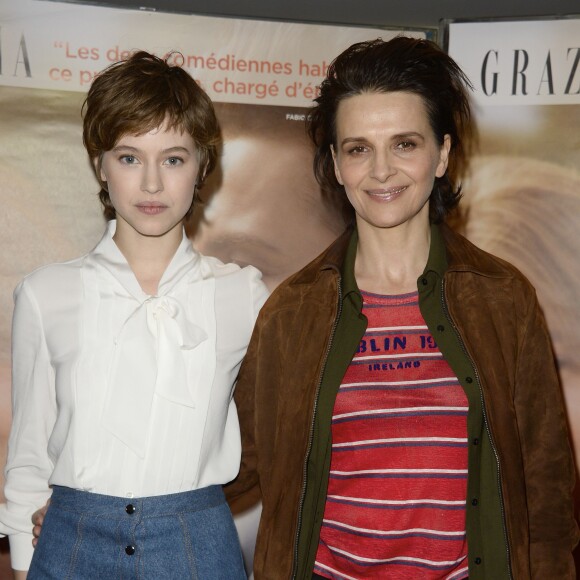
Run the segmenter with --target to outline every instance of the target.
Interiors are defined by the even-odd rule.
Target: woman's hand
[[[50,503],[50,498],[43,507],[38,510],[32,515],[31,519],[34,526],[33,529],[33,535],[34,537],[32,541],[33,546],[36,547],[39,537],[41,533],[42,526]],[[28,571],[13,570],[13,576],[14,580],[26,580],[27,578]]]
[[[33,535],[34,537],[32,541],[33,546],[36,547],[41,530],[48,507],[50,504],[50,498],[44,506],[35,512],[34,513],[31,519],[34,525],[33,530]],[[20,580],[26,576],[22,577],[15,576],[16,580]]]

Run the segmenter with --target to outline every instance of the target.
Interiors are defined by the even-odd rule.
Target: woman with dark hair
[[[45,266],[26,276],[16,289],[12,341],[13,418],[6,471],[6,504],[0,507],[0,533],[9,534],[12,564],[16,578],[80,578],[219,578],[226,580],[246,578],[237,532],[221,487],[238,473],[241,452],[240,433],[231,391],[258,311],[268,294],[258,271],[251,267],[243,268],[198,254],[185,234],[183,223],[191,211],[196,192],[215,165],[222,136],[210,98],[186,71],[142,50],[102,71],[93,81],[84,106],[83,141],[100,187],[100,198],[108,224],[100,243],[89,253],[70,262]],[[32,512],[51,497],[36,549],[32,550]]]
[[[316,146],[315,173],[323,188],[346,196],[354,214],[353,226],[318,258],[278,287],[260,313],[236,389],[243,444],[242,471],[228,491],[234,497],[253,485],[260,486],[263,508],[254,561],[255,578],[419,578],[444,579],[575,578],[571,553],[578,536],[572,513],[573,467],[561,394],[547,330],[532,286],[513,266],[478,249],[443,223],[460,199],[459,176],[464,172],[474,135],[469,103],[469,82],[454,61],[430,41],[399,37],[387,42],[379,40],[352,45],[331,64],[310,117],[310,133]]]

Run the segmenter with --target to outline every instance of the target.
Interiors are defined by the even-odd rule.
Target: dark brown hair
[[[309,116],[308,131],[316,147],[314,170],[318,182],[327,193],[344,196],[344,189],[336,179],[330,145],[336,147],[336,116],[339,103],[344,99],[367,92],[385,93],[399,91],[418,94],[424,102],[432,129],[439,144],[443,144],[445,135],[450,134],[451,146],[447,171],[442,177],[436,178],[430,199],[430,218],[433,223],[441,222],[457,205],[461,196],[459,180],[467,169],[471,151],[476,141],[476,129],[472,119],[468,95],[473,86],[454,60],[431,41],[400,36],[387,41],[380,39],[357,43],[348,48],[332,62],[320,87],[320,93]]]
[[[185,70],[169,63],[170,55],[164,60],[144,51],[138,51],[125,60],[113,64],[95,77],[83,106],[83,142],[88,153],[95,175],[101,186],[99,194],[106,219],[114,219],[115,213],[105,184],[100,177],[100,166],[103,153],[114,148],[118,141],[125,135],[142,135],[167,123],[166,129],[178,129],[191,135],[196,145],[200,166],[197,187],[201,186],[205,178],[215,167],[221,138],[220,130],[212,102],[204,91]]]

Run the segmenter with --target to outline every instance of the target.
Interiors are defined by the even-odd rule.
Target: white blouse
[[[234,382],[258,312],[268,293],[258,270],[252,267],[241,268],[196,253],[185,236],[161,280],[156,297],[145,294],[113,239],[116,223],[112,220],[103,238],[93,251],[77,260],[42,267],[25,278],[16,289],[12,339],[13,422],[9,442],[5,491],[7,503],[0,505],[0,534],[9,534],[13,569],[27,570],[32,556],[31,515],[49,498],[51,484],[114,496],[139,497],[174,493],[230,482],[239,472],[241,446],[237,414],[232,397]]]

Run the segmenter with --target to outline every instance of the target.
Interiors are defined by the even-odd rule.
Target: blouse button
[[[135,548],[133,545],[129,545],[125,547],[125,553],[130,556],[131,556],[134,554],[136,549]]]
[[[128,504],[125,508],[126,513],[130,515],[134,513],[136,510],[135,506],[132,504]]]
[[[480,565],[482,561],[483,560],[479,557],[476,557],[474,560],[475,564]]]

